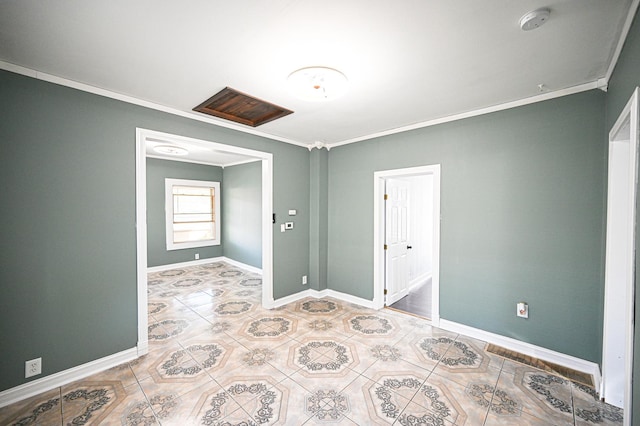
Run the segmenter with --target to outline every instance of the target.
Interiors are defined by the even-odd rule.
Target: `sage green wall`
[[[135,127],[144,128],[273,153],[273,205],[278,217],[284,217],[289,208],[299,208],[295,232],[274,232],[274,297],[280,298],[301,290],[300,277],[308,273],[309,255],[309,176],[308,149],[254,136],[106,98],[0,70],[0,177],[4,183],[3,197],[11,202],[11,208],[0,208],[0,231],[4,245],[0,267],[0,341],[2,356],[0,368],[0,391],[33,379],[24,379],[24,362],[35,357],[43,358],[43,373],[39,378],[134,347],[137,339],[136,284],[135,182]]]
[[[151,158],[147,158],[147,263],[149,267],[191,261],[195,260],[195,253],[199,254],[200,259],[205,259],[223,256],[223,245],[174,250],[166,250],[165,179],[168,178],[198,180],[223,182],[223,171],[221,167]]]
[[[606,144],[603,138],[604,92],[591,91],[522,107],[331,149],[328,168],[328,217],[329,233],[328,282],[331,289],[369,299],[373,299],[373,175],[377,171],[441,163],[441,215],[440,313],[442,318],[596,362],[600,362],[603,296],[604,156]],[[531,317],[527,320],[515,317],[517,301],[528,301]]]
[[[317,290],[323,290],[327,288],[327,255],[328,233],[328,151],[324,149],[314,149],[310,153],[309,160],[310,184],[310,259],[308,283],[310,288]]]
[[[608,134],[636,87],[640,86],[640,21],[637,12],[634,21],[626,40],[622,51],[609,83],[606,101],[607,120],[605,129]],[[632,413],[640,413],[640,358],[640,325],[636,322],[634,342],[633,394],[633,404]],[[636,301],[635,306],[636,311],[635,318],[640,318],[640,277],[638,273],[640,269],[640,238],[636,229],[636,269],[635,281],[636,285],[635,294]],[[636,194],[636,225],[640,220],[640,194]],[[633,419],[631,424],[637,424]],[[634,420],[639,415],[634,415]]]
[[[224,255],[229,258],[257,268],[262,268],[262,225],[261,221],[262,205],[262,165],[261,161],[249,163],[224,168],[221,205],[222,213],[222,231]]]

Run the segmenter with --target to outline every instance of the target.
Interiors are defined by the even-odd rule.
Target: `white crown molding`
[[[12,72],[45,81],[133,104],[144,107],[234,130],[306,148],[310,151],[314,148],[320,149],[325,148],[329,151],[331,148],[422,128],[478,116],[543,101],[599,88],[606,87],[606,81],[601,83],[601,79],[579,85],[489,107],[452,115],[370,134],[333,143],[325,143],[317,141],[312,144],[304,143],[254,130],[200,115],[184,111],[99,88],[16,65],[0,60],[0,69]],[[635,4],[640,0],[634,0]],[[622,44],[625,40],[621,38]]]
[[[326,148],[329,152],[331,148],[381,137],[460,120],[531,104],[574,94],[594,89],[607,91],[609,81],[612,75],[633,22],[637,10],[640,4],[640,0],[632,0],[630,8],[608,68],[604,76],[593,81],[578,85],[492,106],[399,127],[332,143],[326,143],[318,141],[310,144],[266,133],[213,118],[180,110],[71,80],[31,69],[0,60],[0,69],[45,81],[103,96],[175,115],[250,134],[306,148],[311,151],[315,148],[319,149]]]
[[[0,69],[23,75],[44,81],[102,96],[178,116],[206,123],[273,140],[307,148],[308,144],[270,134],[256,130],[202,115],[184,111],[174,108],[108,90],[31,69],[13,64],[4,61],[0,61]]]
[[[559,90],[549,92],[513,101],[449,116],[417,123],[380,132],[350,139],[326,145],[327,149],[358,142],[405,132],[413,130],[437,125],[469,118],[518,107],[557,98],[562,97],[595,89],[600,87],[598,80]]]
[[[614,71],[631,27],[636,13],[640,4],[640,0],[633,0],[630,7],[624,24],[621,31],[619,39],[613,54],[606,73],[603,78],[607,86]]]
[[[139,355],[140,350],[137,348],[131,348],[69,369],[43,377],[41,378],[0,392],[0,408],[64,385],[85,378],[121,364],[136,359]]]

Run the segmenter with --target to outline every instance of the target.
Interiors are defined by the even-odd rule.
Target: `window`
[[[172,250],[216,245],[220,245],[220,183],[216,182],[174,179],[166,178],[165,183],[166,237],[167,250]]]

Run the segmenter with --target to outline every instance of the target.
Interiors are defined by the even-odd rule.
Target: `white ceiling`
[[[0,2],[0,61],[13,64],[186,112],[227,86],[296,111],[292,114],[254,129],[237,124],[233,126],[296,144],[338,144],[413,125],[538,95],[538,85],[543,83],[546,91],[555,91],[593,82],[607,75],[633,0],[402,0],[251,0],[235,1],[203,0],[180,1],[170,0],[50,0],[4,0]],[[287,91],[286,78],[293,70],[312,65],[334,67],[349,77],[349,91],[341,98],[324,103],[310,103],[296,99]],[[518,27],[521,15],[540,7],[551,8],[550,21],[538,30],[525,32]]]
[[[237,153],[232,150],[225,150],[222,145],[218,144],[214,145],[206,141],[191,139],[188,141],[182,140],[185,138],[177,138],[166,135],[166,137],[149,138],[145,138],[145,146],[146,156],[153,158],[174,161],[180,161],[227,167],[261,160],[259,158]],[[176,146],[183,148],[188,151],[186,155],[177,155],[165,154],[154,151],[154,147],[167,145]]]

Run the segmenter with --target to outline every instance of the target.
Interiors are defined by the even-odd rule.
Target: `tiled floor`
[[[589,388],[483,351],[486,343],[431,327],[426,321],[394,311],[374,311],[333,299],[306,299],[272,311],[260,307],[260,277],[222,263],[217,263],[149,275],[149,354],[135,361],[1,409],[0,424],[80,425],[84,424],[179,425],[375,425],[557,425],[622,424],[622,411],[599,403]]]

